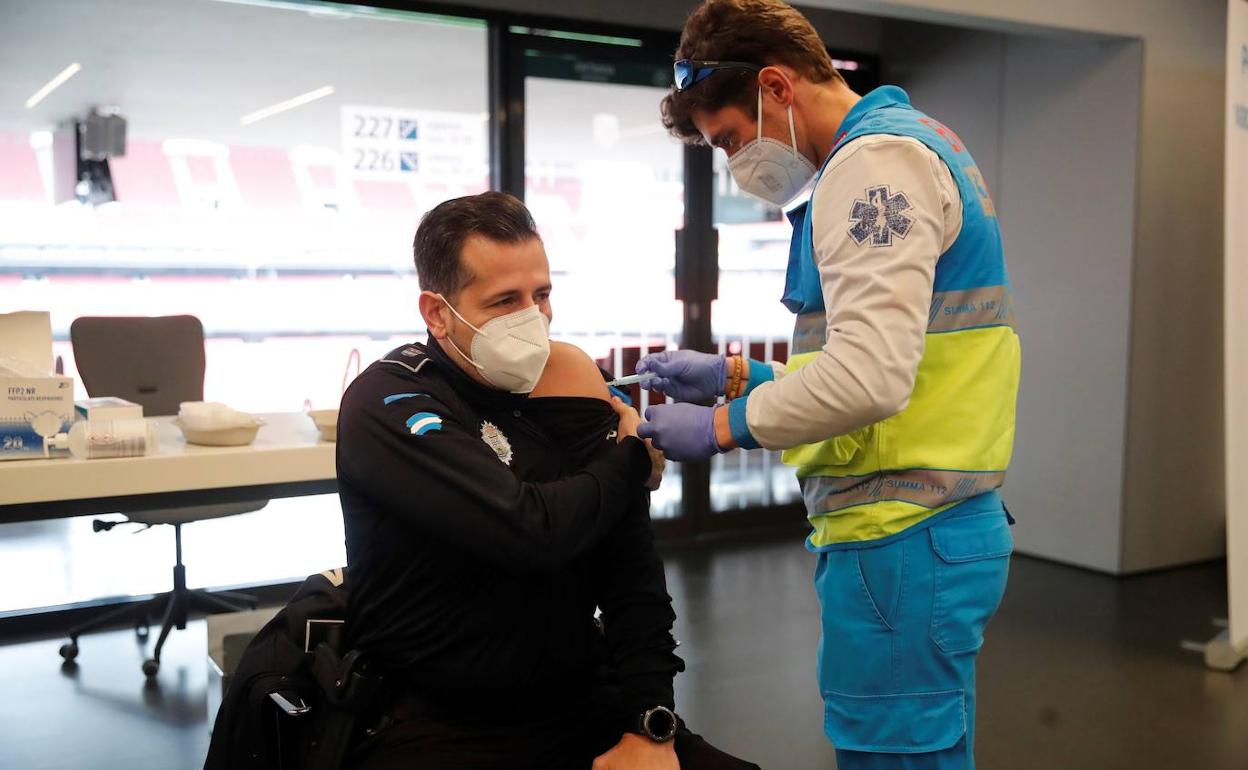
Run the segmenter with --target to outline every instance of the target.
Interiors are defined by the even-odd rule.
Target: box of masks
[[[70,429],[75,418],[73,378],[52,373],[52,337],[49,313],[25,311],[0,315],[0,460],[37,458],[47,456],[47,440]]]

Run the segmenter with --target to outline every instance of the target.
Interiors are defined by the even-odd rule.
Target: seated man
[[[674,616],[650,528],[646,485],[661,474],[660,460],[636,436],[638,414],[609,395],[591,359],[574,347],[548,343],[550,279],[545,253],[527,209],[511,195],[489,193],[442,203],[423,218],[413,243],[429,342],[400,347],[361,373],[343,398],[336,459],[352,581],[346,628],[348,645],[368,652],[398,685],[378,724],[361,743],[353,759],[358,768],[656,769],[753,768],[709,746],[683,728],[674,714],[672,679],[683,667],[670,632]]]

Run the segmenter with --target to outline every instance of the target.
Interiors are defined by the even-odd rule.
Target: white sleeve
[[[840,151],[823,174],[813,194],[809,212],[813,227],[813,245],[826,310],[827,330],[825,346],[809,364],[777,381],[760,384],[749,396],[744,419],[753,438],[764,448],[779,449],[820,441],[864,427],[900,412],[908,404],[924,348],[937,259],[954,241],[961,229],[962,211],[958,188],[937,154],[914,138],[871,134],[855,140]]]

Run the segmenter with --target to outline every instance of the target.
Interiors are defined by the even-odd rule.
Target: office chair
[[[171,316],[163,317],[80,317],[71,323],[70,336],[78,371],[89,396],[117,396],[143,405],[145,417],[176,414],[182,401],[203,401],[203,384],[206,365],[202,322],[193,316]],[[152,617],[161,617],[161,630],[152,656],[141,665],[145,675],[152,678],[159,671],[161,651],[172,628],[184,629],[190,611],[239,611],[256,605],[255,596],[225,591],[213,593],[187,587],[182,554],[181,526],[186,523],[252,512],[267,506],[268,500],[133,512],[127,515],[128,521],[149,526],[172,524],[175,534],[175,565],[173,569],[173,590],[136,605],[124,607],[70,629],[70,641],[60,647],[60,655],[68,662],[77,658],[79,635],[126,620],[134,623],[137,636],[145,641]],[[96,520],[92,528],[97,532],[112,529],[118,522]]]

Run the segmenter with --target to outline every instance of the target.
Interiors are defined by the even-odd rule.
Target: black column
[[[523,200],[525,189],[525,87],[523,54],[509,30],[509,23],[504,19],[490,21],[488,29],[488,99],[491,116],[489,123],[490,165],[490,185],[493,190],[510,192]]]
[[[680,347],[708,352],[716,352],[712,337],[711,320],[711,303],[717,297],[718,279],[718,237],[713,218],[713,180],[712,151],[709,147],[686,145],[684,152],[684,228],[676,233],[675,289],[677,299],[683,302],[683,323]],[[682,513],[690,532],[697,532],[710,512],[710,461],[682,463]]]

